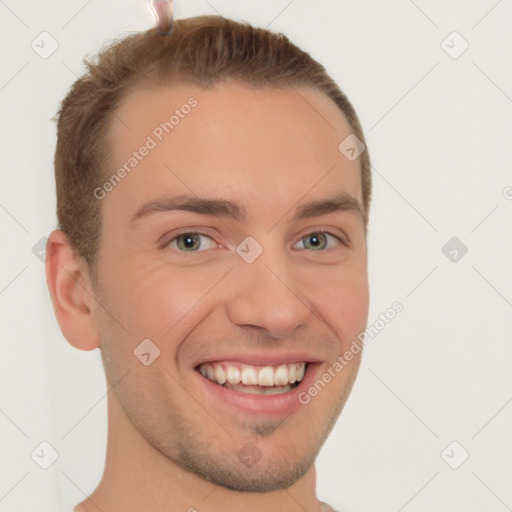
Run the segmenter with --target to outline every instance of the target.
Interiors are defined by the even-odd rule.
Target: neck
[[[320,512],[321,508],[316,495],[316,474],[314,465],[300,479],[287,489],[261,493],[237,492],[207,481],[177,464],[154,448],[135,428],[120,406],[114,393],[110,393],[108,399],[109,425],[105,466],[103,476],[96,490],[85,500],[75,508],[73,512],[140,512],[140,510],[150,510],[154,512],[173,512],[177,511],[200,512],[204,510],[211,512],[225,512],[227,503],[232,510],[244,510],[244,512],[259,512],[263,510],[278,510],[282,512]]]

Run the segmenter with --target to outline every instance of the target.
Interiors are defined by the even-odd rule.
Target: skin
[[[109,428],[105,469],[102,480],[91,496],[76,507],[76,511],[208,511],[243,510],[247,512],[266,510],[319,512],[314,461],[348,398],[360,364],[361,352],[308,404],[298,406],[288,415],[251,414],[211,397],[194,367],[220,354],[303,352],[314,354],[318,362],[314,369],[319,378],[366,326],[369,306],[366,233],[361,215],[354,211],[341,211],[293,221],[295,209],[305,202],[327,199],[340,192],[352,196],[362,208],[359,161],[349,162],[336,148],[352,130],[332,100],[312,89],[258,89],[231,82],[206,90],[191,86],[138,88],[124,99],[116,115],[124,122],[112,122],[110,133],[112,175],[163,121],[193,95],[199,104],[102,200],[102,233],[95,280],[59,230],[51,234],[47,249],[47,280],[58,322],[69,343],[82,350],[100,348],[107,376]],[[238,220],[183,211],[160,212],[132,220],[139,208],[153,199],[184,194],[236,201],[247,209],[247,219]],[[199,251],[184,253],[171,239],[184,231],[205,233]],[[132,352],[147,337],[159,348],[160,356],[149,366],[142,365]],[[260,257],[249,265],[234,250],[249,235],[264,249]],[[325,248],[311,248],[309,233],[326,231],[349,241],[348,247],[332,236]],[[236,453],[249,443],[257,447],[262,458],[250,468],[241,462]]]

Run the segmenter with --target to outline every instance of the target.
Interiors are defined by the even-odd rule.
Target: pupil
[[[311,250],[311,248],[316,249],[324,248],[325,244],[325,235],[321,234],[312,234],[307,237],[308,240],[307,245]]]
[[[192,249],[194,248],[197,241],[197,237],[193,235],[187,234],[189,235],[183,235],[182,241],[185,248],[188,249]]]

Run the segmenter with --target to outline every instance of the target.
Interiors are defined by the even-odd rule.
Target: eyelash
[[[161,244],[161,248],[164,249],[168,247],[175,241],[180,237],[184,235],[197,235],[204,236],[212,240],[213,240],[213,237],[203,232],[197,231],[183,231],[183,232],[176,234],[171,239],[167,239]],[[328,231],[314,230],[300,237],[299,242],[312,235],[321,234],[329,235],[334,238],[344,246],[349,248],[349,243],[341,237],[332,233]],[[193,251],[184,251],[177,249],[178,253],[185,254],[191,253],[204,252],[199,250]],[[314,252],[325,252],[327,249],[316,250],[312,249],[299,249],[302,250],[308,250]]]
[[[330,236],[334,238],[343,245],[343,246],[348,247],[349,245],[346,240],[343,239],[343,238],[328,231],[316,230],[310,232],[303,235],[299,240],[300,241],[312,235],[321,234],[329,235]],[[326,250],[326,249],[321,250],[319,251],[315,251],[311,249],[302,249],[305,250],[310,250],[314,252],[322,252]]]

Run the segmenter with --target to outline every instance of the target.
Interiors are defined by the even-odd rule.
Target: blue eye
[[[301,239],[298,243],[302,243],[303,246],[298,248],[303,248],[309,250],[320,251],[331,248],[338,243],[346,244],[340,238],[336,236],[326,232],[313,232],[301,238]]]
[[[182,252],[197,252],[201,250],[205,250],[211,248],[214,244],[213,240],[208,236],[200,233],[190,232],[180,234],[175,237],[169,242],[169,246]],[[205,240],[210,243],[204,243],[203,240]]]

